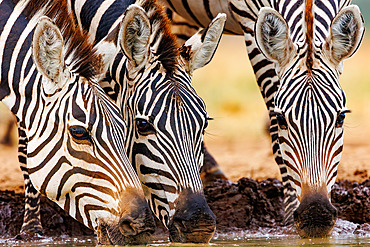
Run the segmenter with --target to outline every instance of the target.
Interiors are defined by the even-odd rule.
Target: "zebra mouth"
[[[175,214],[173,216],[168,225],[170,241],[174,242],[187,243],[208,243],[212,237],[214,233],[216,226],[216,217],[211,210],[208,205],[203,194],[201,193],[195,193],[190,190],[183,190],[180,195],[178,201]]]
[[[327,198],[317,194],[303,199],[300,205],[294,213],[294,223],[298,233],[302,237],[324,237],[330,235],[336,221],[338,213],[337,209],[333,206]]]
[[[170,239],[172,242],[187,243],[208,243],[214,234],[215,228],[214,226],[197,226],[196,229],[188,229],[183,223],[179,222],[175,222],[169,227],[170,235]]]
[[[123,235],[121,231],[119,226],[115,224],[109,224],[103,223],[99,225],[98,230],[97,236],[98,244],[105,245],[144,245],[148,243],[151,239],[151,234],[152,234],[154,230],[150,229],[144,230],[138,233],[136,231],[134,234],[128,235]]]

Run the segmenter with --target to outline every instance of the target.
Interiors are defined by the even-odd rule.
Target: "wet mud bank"
[[[59,237],[63,235],[70,236],[93,236],[94,232],[65,213],[58,205],[42,196],[41,201],[41,219],[45,236],[57,236]],[[0,236],[7,238],[14,237],[18,235],[23,222],[24,208],[24,194],[18,193],[14,193],[14,191],[0,191]]]
[[[205,193],[208,204],[217,217],[217,231],[224,232],[235,230],[255,230],[264,227],[270,228],[283,227],[284,214],[283,203],[283,185],[278,179],[267,179],[259,182],[248,178],[242,178],[236,183],[231,183],[228,181],[219,180],[205,187]],[[358,232],[370,232],[370,178],[361,183],[344,180],[335,183],[331,195],[333,205],[338,209],[338,218],[342,220],[353,222],[358,224]]]
[[[273,179],[269,179],[258,182],[252,179],[242,178],[236,183],[220,180],[208,185],[205,189],[206,198],[212,210],[217,217],[217,230],[219,233],[240,230],[251,230],[258,231],[261,227],[268,228],[282,228],[284,215],[283,206],[283,187],[280,181]],[[356,223],[354,231],[363,232],[370,234],[370,178],[361,183],[351,182],[344,180],[340,181],[335,184],[332,192],[332,201],[334,206],[338,208],[340,219]],[[93,231],[89,229],[64,213],[64,211],[52,202],[45,198],[41,198],[41,216],[45,236],[93,236]],[[5,238],[14,237],[19,233],[23,221],[24,205],[24,195],[10,191],[0,191],[0,237]],[[287,228],[288,233],[292,231],[291,228]]]

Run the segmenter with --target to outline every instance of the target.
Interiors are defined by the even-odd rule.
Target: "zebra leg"
[[[5,134],[1,140],[0,139],[0,144],[11,146],[12,144],[12,136],[13,132],[12,131],[16,122],[13,117],[10,119],[9,119],[7,124]]]
[[[202,181],[203,185],[205,186],[214,181],[218,179],[229,180],[223,172],[218,164],[211,154],[209,153],[204,144],[204,162],[200,172],[200,174]]]
[[[24,215],[23,224],[20,232],[20,236],[24,235],[37,233],[38,234],[43,234],[43,230],[41,222],[40,211],[40,194],[34,187],[30,179],[27,167],[27,162],[26,158],[27,152],[27,144],[28,140],[24,131],[19,125],[18,127],[19,136],[18,153],[18,157],[21,169],[23,174],[25,185],[25,211]]]
[[[297,197],[296,190],[291,186],[289,176],[288,178],[287,169],[282,158],[279,146],[278,137],[278,128],[277,121],[275,116],[271,116],[270,119],[270,133],[272,141],[272,147],[274,155],[275,160],[279,167],[282,178],[284,189],[284,207],[285,211],[284,224],[288,226],[292,226],[294,222],[293,212],[298,208],[299,202]]]

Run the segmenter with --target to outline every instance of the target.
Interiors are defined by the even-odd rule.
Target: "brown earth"
[[[276,179],[269,179],[258,182],[252,179],[246,178],[242,178],[237,183],[221,180],[215,182],[205,188],[206,199],[217,218],[217,230],[219,233],[240,230],[257,230],[261,227],[275,228],[279,227],[283,227],[283,219],[284,215],[283,206],[283,187],[280,181]],[[333,204],[338,210],[339,214],[339,218],[359,224],[353,233],[370,232],[370,193],[370,178],[361,183],[356,182],[352,183],[347,180],[342,180],[335,184],[332,193],[332,200]],[[41,203],[41,216],[45,236],[54,236],[59,237],[63,235],[76,237],[77,236],[92,236],[94,232],[65,214],[65,212],[54,203],[43,197]],[[0,191],[0,237],[15,237],[19,232],[23,221],[24,205],[24,197],[22,193],[16,193],[13,191]],[[288,232],[291,233],[295,231],[289,227]]]
[[[234,230],[232,229],[243,230],[257,229],[261,227],[279,227],[284,226],[283,221],[284,217],[283,202],[283,187],[280,181],[276,179],[267,179],[259,182],[249,178],[242,178],[236,183],[231,183],[227,181],[219,180],[205,188],[205,193],[207,201],[217,218],[217,228],[219,232]],[[347,180],[341,180],[335,184],[331,194],[333,205],[337,208],[339,213],[338,217],[341,219],[364,225],[358,227],[367,227],[370,231],[370,225],[365,223],[370,223],[370,178],[361,183],[356,182],[352,183]]]
[[[45,236],[59,236],[63,235],[72,236],[92,236],[94,232],[82,224],[78,222],[65,213],[64,210],[53,202],[43,197],[41,198],[41,218]],[[16,193],[13,191],[0,191],[0,237],[14,237],[19,234],[23,222],[24,206],[24,197],[23,193]]]

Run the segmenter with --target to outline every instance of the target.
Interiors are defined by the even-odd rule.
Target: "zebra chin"
[[[297,231],[300,236],[304,238],[319,237],[324,237],[330,235],[336,221],[338,213],[336,208],[332,205],[327,195],[320,193],[314,193],[303,197],[298,208],[294,211],[294,223]]]
[[[174,215],[170,221],[168,227],[169,231],[169,235],[171,242],[190,243],[208,243],[212,237],[215,231],[216,225],[216,217],[211,210],[208,205],[203,194],[201,193],[195,193],[188,189],[182,191],[178,199],[178,202],[176,206],[176,211]]]
[[[144,197],[143,193],[136,189],[128,189],[123,193],[121,193],[120,208],[121,214],[118,220],[110,221],[103,221],[98,225],[97,236],[98,244],[109,245],[141,245],[146,244],[151,240],[151,236],[154,232],[156,227],[154,219],[150,209]]]

